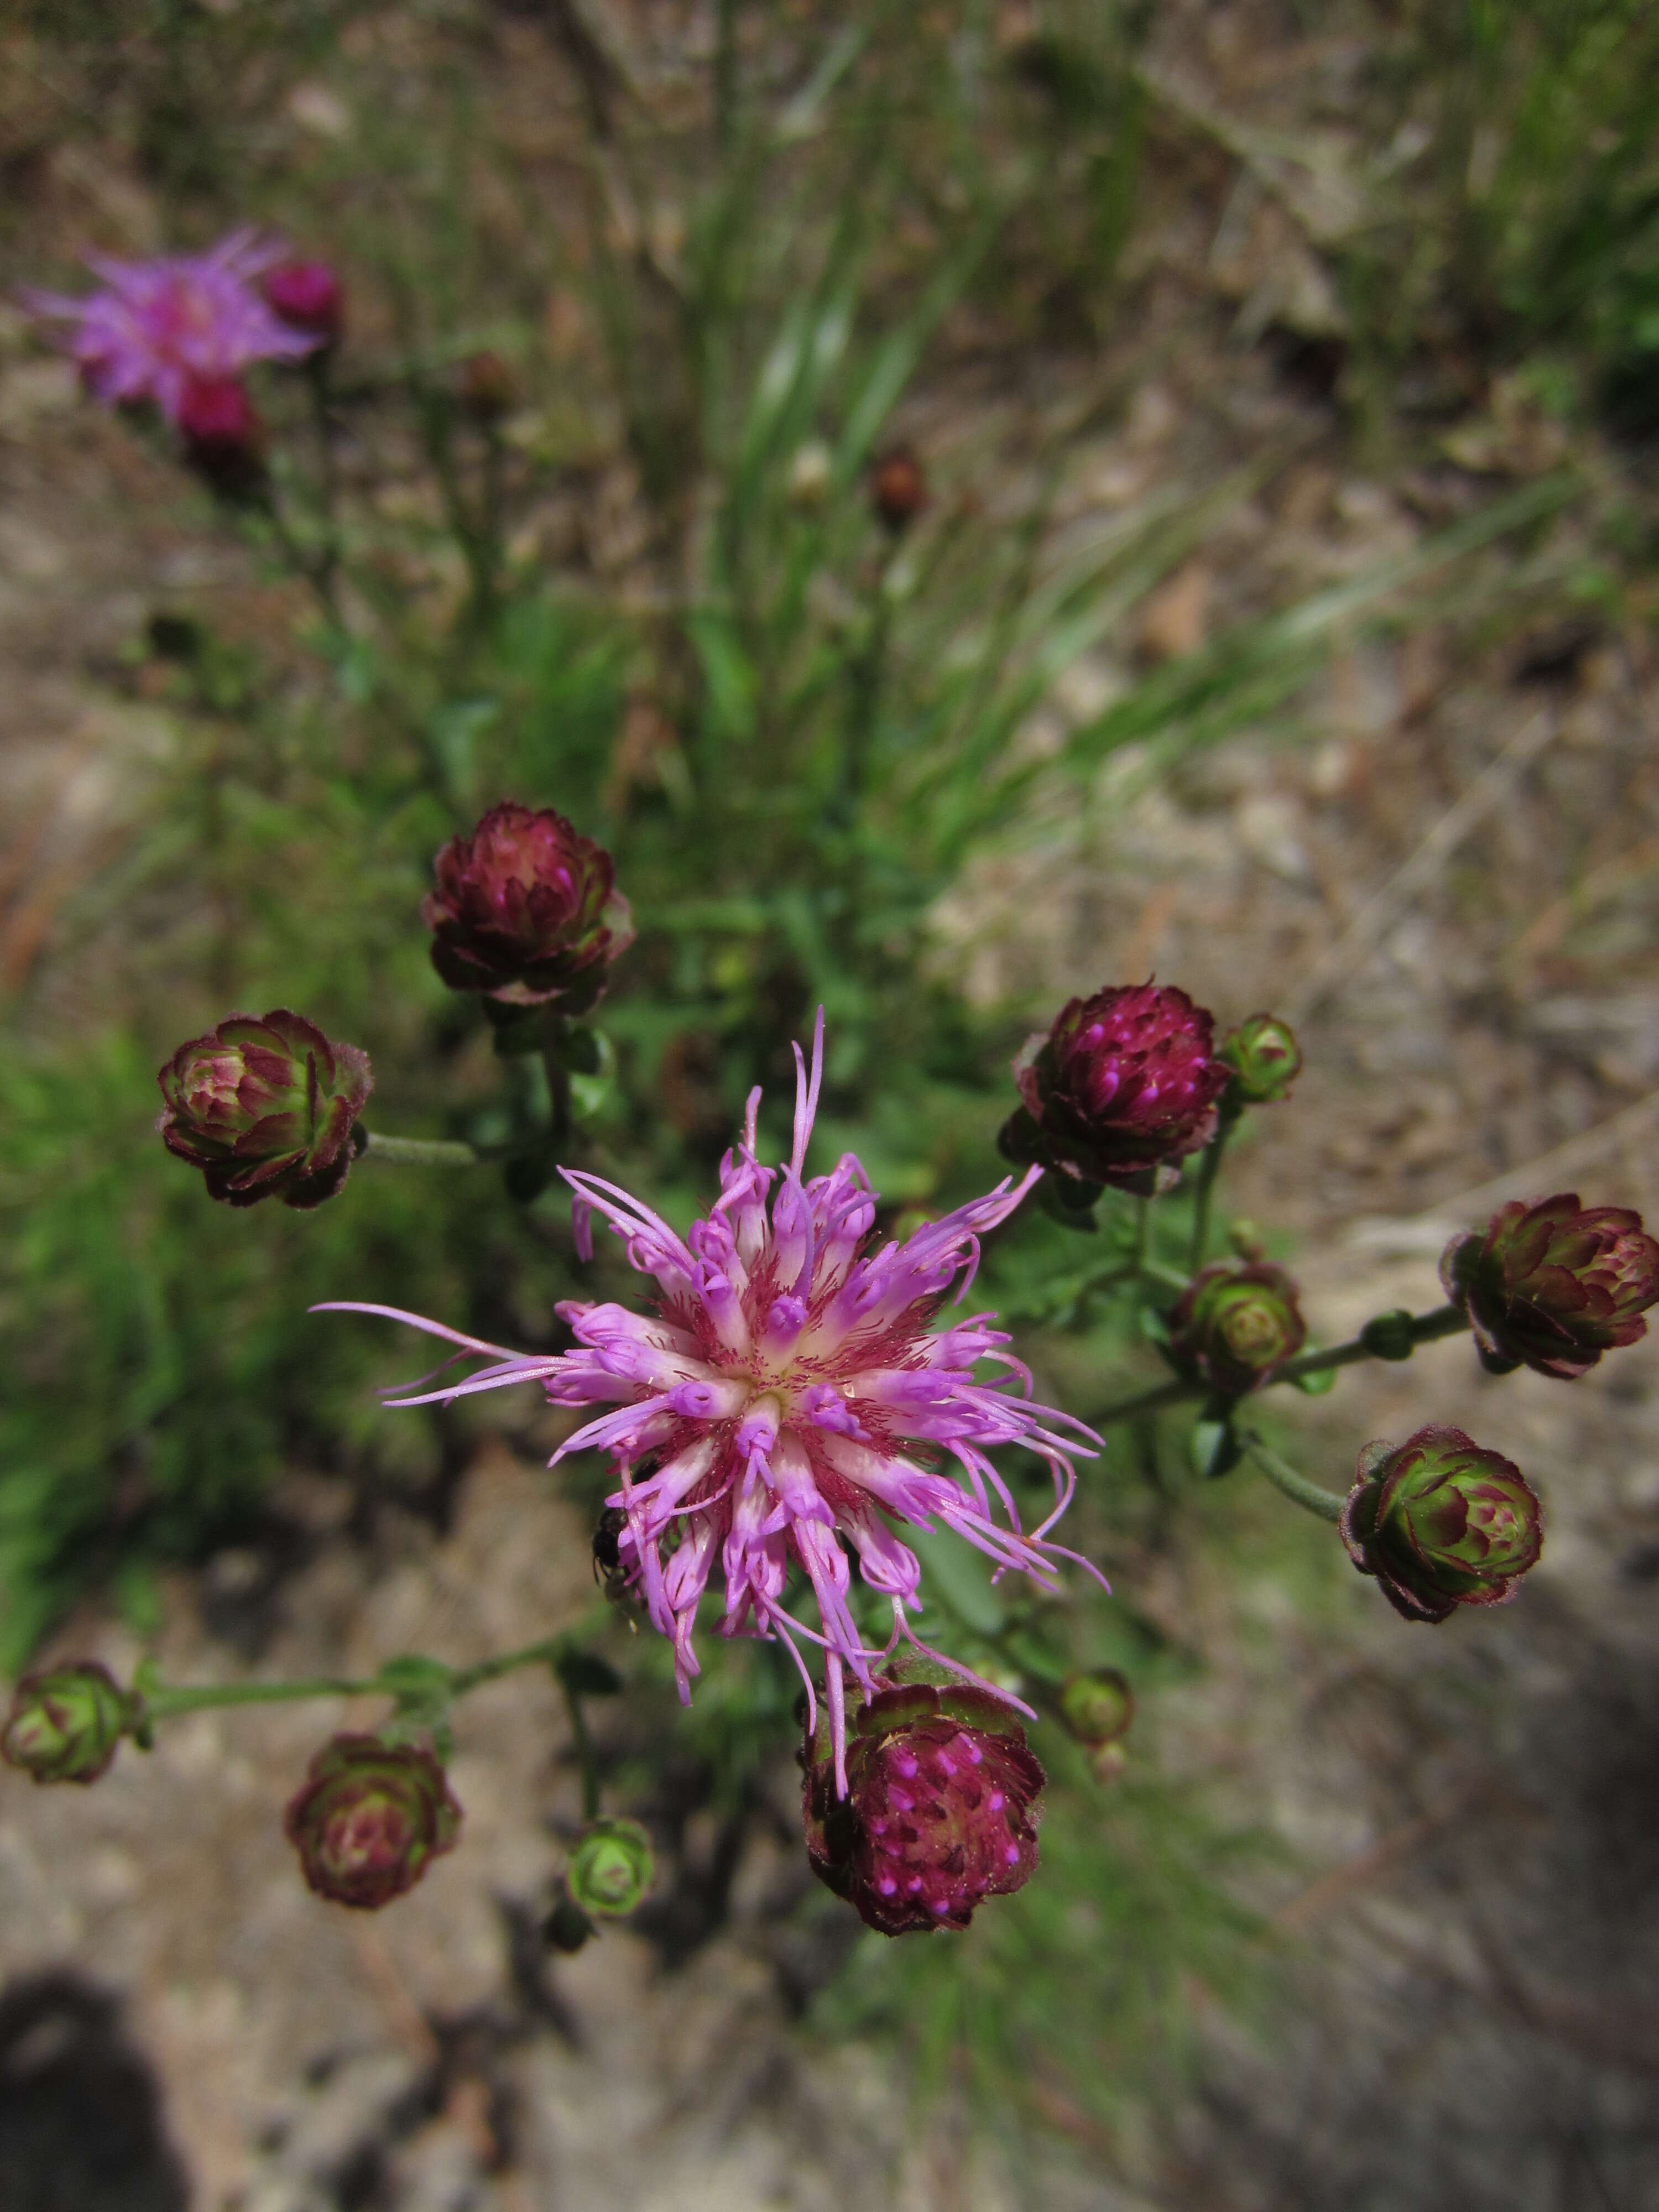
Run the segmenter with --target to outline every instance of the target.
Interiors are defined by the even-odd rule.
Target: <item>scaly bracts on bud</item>
[[[282,257],[282,250],[243,228],[202,256],[169,256],[136,264],[89,256],[88,264],[103,287],[82,299],[47,294],[26,295],[26,302],[35,313],[75,325],[70,349],[89,390],[109,404],[151,401],[169,421],[179,423],[191,387],[237,380],[255,361],[301,359],[319,344],[319,336],[281,317],[260,290],[260,280]]]
[[[70,1782],[88,1784],[106,1772],[137,1708],[101,1662],[81,1662],[44,1669],[19,1680],[0,1741],[0,1755],[8,1764],[29,1773],[37,1783]]]
[[[1468,1314],[1482,1363],[1492,1373],[1508,1373],[1522,1364],[1559,1379],[1576,1379],[1600,1361],[1603,1352],[1634,1343],[1646,1333],[1644,1311],[1659,1300],[1659,1241],[1644,1232],[1638,1213],[1614,1206],[1581,1207],[1577,1194],[1560,1194],[1534,1203],[1511,1201],[1495,1213],[1484,1233],[1468,1232],[1452,1240],[1442,1259],[1441,1277],[1449,1297]]]
[[[1086,1184],[1106,1185],[1146,1194],[1174,1185],[1180,1159],[1205,1147],[1215,1132],[1218,1102],[1232,1074],[1213,1049],[1213,1018],[1180,990],[1149,984],[1111,988],[1067,1003],[1048,1033],[1030,1036],[1012,1065],[1023,1105],[1004,1127],[1000,1141],[1006,1157],[1036,1164]]]
[[[372,1735],[339,1735],[313,1758],[307,1782],[286,1808],[283,1831],[299,1854],[307,1884],[319,1895],[349,1906],[376,1910],[411,1888],[420,1880],[428,1862],[454,1847],[462,1820],[461,1809],[448,1790],[443,1769],[430,1752],[415,1746],[388,1746]]]
[[[577,1340],[572,1351],[520,1355],[396,1309],[349,1306],[410,1322],[488,1363],[471,1377],[438,1381],[392,1401],[421,1404],[539,1380],[551,1403],[589,1414],[554,1456],[595,1449],[611,1456],[616,1486],[605,1502],[625,1522],[609,1525],[596,1559],[609,1588],[637,1590],[654,1627],[672,1638],[682,1698],[699,1670],[693,1638],[700,1601],[713,1579],[725,1587],[717,1633],[782,1638],[817,1699],[798,1638],[821,1648],[833,1742],[846,1741],[848,1673],[862,1695],[901,1638],[915,1648],[921,1563],[896,1532],[943,1524],[984,1553],[998,1571],[1019,1571],[1050,1591],[1069,1553],[1051,1534],[1076,1486],[1073,1460],[1098,1442],[1079,1422],[1025,1395],[1031,1381],[985,1312],[938,1320],[953,1287],[959,1301],[973,1276],[981,1239],[1012,1214],[1036,1178],[1035,1171],[892,1242],[877,1238],[877,1196],[856,1158],[844,1154],[829,1174],[807,1178],[805,1166],[824,1069],[820,1014],[810,1064],[798,1048],[793,1149],[780,1169],[757,1160],[758,1089],[750,1094],[741,1137],[720,1164],[719,1198],[684,1237],[640,1200],[592,1173],[562,1170],[575,1194],[578,1250],[591,1257],[591,1216],[602,1215],[623,1242],[630,1264],[655,1282],[654,1312],[573,1300],[557,1309]],[[993,1454],[1019,1447],[1048,1464],[1054,1483],[1053,1504],[1028,1533]],[[849,1603],[851,1560],[892,1613],[885,1644],[863,1627]],[[817,1601],[816,1628],[785,1604],[794,1570]]]
[[[1168,1318],[1170,1355],[1180,1370],[1215,1393],[1237,1397],[1271,1381],[1277,1370],[1301,1349],[1307,1335],[1294,1280],[1283,1268],[1266,1261],[1241,1265],[1218,1263],[1205,1268],[1190,1282]]]
[[[846,1752],[847,1792],[836,1795],[834,1747],[825,1725],[809,1736],[804,1753],[803,1812],[808,1852],[813,1870],[831,1890],[854,1905],[867,1924],[890,1936],[942,1927],[964,1928],[984,1898],[1021,1888],[1036,1869],[1043,1773],[1010,1705],[987,1689],[950,1681],[940,1668],[937,1682],[917,1680],[909,1668],[905,1680],[879,1680],[874,1694],[852,1718]]]
[[[569,1899],[586,1915],[604,1918],[625,1917],[636,1911],[647,1894],[654,1876],[654,1858],[649,1835],[638,1822],[622,1819],[603,1819],[590,1825],[572,1852],[565,1879]]]
[[[1288,1024],[1270,1012],[1259,1012],[1247,1018],[1223,1039],[1218,1055],[1232,1072],[1230,1097],[1242,1105],[1282,1102],[1304,1065],[1300,1045]]]
[[[181,1046],[157,1078],[167,1104],[157,1126],[170,1152],[203,1170],[210,1196],[243,1207],[276,1195],[292,1208],[311,1209],[336,1194],[345,1181],[352,1157],[351,1132],[373,1086],[368,1057],[356,1047],[330,1042],[313,1024],[288,1009],[276,1009],[261,1018],[231,1016],[206,1036]]]
[[[309,336],[324,347],[337,343],[343,326],[343,296],[339,279],[332,266],[320,260],[284,260],[265,272],[261,287],[266,301],[283,323]]]
[[[1538,1560],[1542,1547],[1541,1508],[1517,1468],[1501,1455],[1481,1448],[1455,1427],[1431,1425],[1419,1430],[1401,1445],[1370,1443],[1360,1453],[1356,1482],[1343,1507],[1340,1531],[1357,1568],[1376,1577],[1390,1602],[1407,1620],[1443,1622],[1461,1605],[1494,1605],[1511,1597],[1517,1579]]]
[[[479,992],[505,1004],[556,1005],[561,1013],[586,1012],[604,991],[610,964],[631,944],[634,933],[629,903],[615,889],[611,857],[552,810],[534,811],[509,801],[489,810],[470,835],[455,837],[434,862],[437,890],[422,903],[422,918],[433,932],[432,963],[453,989]]]

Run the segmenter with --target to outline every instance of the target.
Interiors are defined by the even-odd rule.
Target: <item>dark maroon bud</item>
[[[988,1691],[956,1682],[893,1681],[890,1672],[870,1701],[848,1714],[847,1796],[837,1796],[828,1717],[804,1751],[803,1811],[810,1863],[820,1880],[884,1935],[967,1924],[982,1899],[1022,1887],[1037,1865],[1037,1827],[1045,1777],[1010,1708]]]
[[[157,1126],[170,1152],[203,1170],[210,1196],[242,1207],[276,1196],[291,1207],[310,1210],[337,1194],[346,1179],[352,1156],[351,1133],[373,1086],[368,1058],[356,1047],[330,1042],[313,1024],[288,1009],[277,1009],[261,1018],[233,1015],[204,1036],[181,1046],[157,1076],[167,1104]]]
[[[896,534],[908,526],[927,507],[930,496],[926,475],[920,459],[908,445],[891,448],[876,462],[870,478],[872,506],[881,522]]]
[[[495,351],[483,350],[468,356],[460,365],[456,386],[458,400],[464,410],[481,423],[494,423],[508,414],[518,402],[518,383],[508,364]]]
[[[602,994],[611,963],[633,940],[629,902],[615,890],[611,857],[552,810],[533,811],[509,801],[489,811],[469,836],[458,836],[442,849],[434,864],[437,890],[422,903],[422,917],[434,933],[432,960],[441,979],[453,989],[480,992],[504,1004],[555,1005],[562,1013],[585,1013]]]
[[[188,461],[216,490],[231,495],[246,493],[264,480],[265,441],[264,428],[242,383],[234,377],[192,381],[182,395],[176,418]]]
[[[1303,1054],[1296,1036],[1287,1024],[1271,1013],[1261,1012],[1249,1017],[1223,1040],[1218,1054],[1234,1073],[1230,1095],[1242,1105],[1276,1103],[1284,1099],[1303,1066]]]
[[[1440,1623],[1462,1605],[1495,1605],[1510,1598],[1518,1578],[1537,1562],[1542,1546],[1541,1508],[1519,1470],[1502,1455],[1482,1449],[1455,1427],[1428,1425],[1398,1446],[1373,1442],[1360,1453],[1356,1482],[1344,1505],[1340,1532],[1358,1569],[1377,1578],[1386,1597],[1407,1620]]]
[[[1170,1353],[1178,1367],[1216,1393],[1234,1397],[1262,1386],[1303,1347],[1306,1334],[1294,1279],[1272,1261],[1258,1261],[1243,1266],[1218,1263],[1204,1269],[1189,1284],[1168,1317]]]
[[[1005,1125],[999,1141],[1006,1156],[1078,1180],[1146,1194],[1174,1186],[1180,1159],[1205,1147],[1216,1131],[1218,1102],[1232,1073],[1213,1048],[1213,1018],[1181,990],[1145,986],[1114,988],[1067,1003],[1048,1033],[1031,1036],[1012,1065],[1024,1106]]]
[[[331,345],[338,342],[343,326],[343,300],[341,284],[334,268],[323,261],[295,259],[280,264],[265,273],[262,286],[267,303],[284,322]]]
[[[1560,1194],[1537,1202],[1511,1201],[1493,1215],[1484,1234],[1471,1231],[1454,1238],[1443,1256],[1440,1273],[1449,1298],[1468,1314],[1483,1364],[1493,1373],[1507,1373],[1522,1365],[1560,1379],[1577,1379],[1598,1362],[1605,1351],[1634,1343],[1647,1332],[1643,1313],[1659,1300],[1659,1242],[1644,1231],[1639,1213],[1614,1206],[1583,1208],[1576,1194]]]
[[[306,1881],[315,1893],[362,1910],[379,1909],[419,1881],[429,1860],[452,1850],[459,1836],[462,1811],[449,1791],[442,1767],[429,1751],[409,1745],[388,1746],[372,1735],[338,1735],[313,1759],[307,1782],[285,1810],[284,1832],[299,1853]]]
[[[0,1741],[0,1755],[8,1764],[29,1773],[37,1783],[69,1782],[88,1784],[106,1772],[137,1706],[100,1662],[82,1662],[46,1668],[19,1680]]]

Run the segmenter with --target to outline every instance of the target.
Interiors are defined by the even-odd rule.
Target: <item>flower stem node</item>
[[[137,1705],[100,1662],[83,1662],[44,1669],[19,1680],[0,1741],[0,1755],[9,1765],[30,1774],[36,1783],[71,1782],[89,1785],[109,1767],[120,1739],[135,1720]]]
[[[1398,1446],[1381,1442],[1367,1444],[1360,1453],[1356,1481],[1342,1509],[1339,1529],[1358,1571],[1376,1577],[1389,1601],[1407,1620],[1441,1623],[1462,1605],[1494,1605],[1509,1600],[1520,1577],[1537,1562],[1542,1546],[1541,1508],[1517,1468],[1498,1453],[1482,1449],[1454,1426],[1426,1425]]]
[[[1177,1370],[1223,1398],[1236,1398],[1270,1382],[1280,1366],[1301,1350],[1307,1336],[1294,1279],[1276,1264],[1263,1261],[1241,1265],[1220,1263],[1204,1268],[1189,1284],[1169,1316],[1168,1352]]]
[[[655,1875],[654,1855],[648,1832],[637,1822],[624,1819],[603,1819],[590,1825],[574,1849],[565,1876],[568,1899],[579,1911],[592,1917],[613,1919],[631,1916],[647,1896]]]
[[[1218,1103],[1232,1076],[1212,1047],[1213,1018],[1181,990],[1144,986],[1109,988],[1066,1005],[1048,1032],[1032,1035],[1012,1064],[1023,1105],[1003,1127],[999,1142],[1006,1156],[1083,1183],[1107,1185],[1146,1196],[1174,1187],[1182,1158],[1202,1150],[1216,1133]]]
[[[1499,1375],[1524,1365],[1558,1379],[1576,1379],[1598,1363],[1605,1351],[1632,1344],[1645,1334],[1644,1311],[1659,1299],[1659,1242],[1644,1231],[1639,1213],[1617,1206],[1581,1207],[1577,1194],[1560,1194],[1534,1203],[1511,1201],[1493,1215],[1485,1231],[1461,1234],[1447,1247],[1439,1269],[1449,1298],[1468,1314],[1483,1366]]]
[[[1011,1705],[988,1689],[952,1680],[945,1668],[909,1659],[889,1672],[870,1699],[848,1717],[845,1796],[837,1795],[832,1735],[824,1722],[808,1737],[804,1751],[803,1809],[808,1853],[814,1872],[833,1892],[853,1904],[867,1924],[889,1936],[944,1927],[964,1928],[984,1898],[1019,1889],[1036,1870],[1043,1774]]]
[[[1066,1729],[1078,1742],[1097,1748],[1114,1742],[1127,1733],[1133,1718],[1135,1699],[1128,1681],[1117,1669],[1105,1669],[1072,1676],[1061,1688],[1059,1701],[1060,1716]]]
[[[433,933],[432,961],[441,978],[453,990],[477,992],[508,1006],[556,1006],[561,1014],[586,1013],[604,993],[610,965],[632,942],[634,933],[629,902],[615,890],[611,857],[552,810],[534,811],[509,801],[489,810],[469,835],[455,837],[441,850],[434,863],[435,890],[423,903],[421,916]]]
[[[346,1179],[354,1152],[352,1131],[373,1087],[368,1057],[354,1046],[331,1042],[310,1020],[283,1008],[260,1017],[233,1015],[208,1034],[180,1047],[157,1077],[166,1105],[157,1127],[169,1151],[203,1171],[210,1197],[242,1207],[276,1196],[290,1207],[310,1210],[337,1194]]]
[[[1360,1343],[1370,1356],[1389,1362],[1402,1362],[1412,1358],[1419,1341],[1411,1312],[1405,1309],[1394,1309],[1373,1317],[1364,1324],[1359,1334]]]
[[[1229,1098],[1241,1106],[1278,1103],[1285,1098],[1304,1063],[1301,1048],[1289,1024],[1267,1012],[1252,1015],[1227,1035],[1219,1048],[1219,1057],[1232,1073]]]
[[[389,1745],[374,1735],[337,1735],[313,1760],[307,1782],[285,1810],[284,1832],[297,1850],[307,1883],[319,1895],[355,1908],[377,1910],[416,1886],[431,1859],[453,1849],[461,1826],[462,1810],[450,1793],[442,1767],[430,1752],[410,1744]]]

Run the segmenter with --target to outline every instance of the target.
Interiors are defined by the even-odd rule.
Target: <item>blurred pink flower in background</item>
[[[223,387],[258,360],[295,361],[324,343],[317,331],[300,329],[277,314],[261,292],[259,281],[266,270],[284,260],[284,249],[242,228],[200,256],[171,255],[135,263],[89,255],[88,264],[103,287],[81,298],[34,290],[22,296],[32,313],[75,325],[69,348],[89,390],[109,404],[151,401],[175,425],[184,422],[194,392],[203,387]]]

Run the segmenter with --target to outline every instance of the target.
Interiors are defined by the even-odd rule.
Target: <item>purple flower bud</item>
[[[1204,1268],[1189,1284],[1169,1316],[1169,1349],[1178,1367],[1214,1392],[1237,1397],[1269,1382],[1280,1365],[1303,1348],[1306,1333],[1294,1280],[1283,1268],[1266,1261],[1239,1266],[1220,1263]]]
[[[1024,1106],[1005,1125],[1000,1141],[1008,1158],[1040,1165],[1083,1182],[1146,1193],[1174,1184],[1180,1158],[1204,1148],[1215,1131],[1218,1102],[1231,1074],[1212,1048],[1213,1018],[1178,989],[1148,984],[1105,988],[1087,1000],[1074,999],[1060,1012],[1049,1032],[1030,1037],[1012,1065]]]
[[[1036,1869],[1043,1774],[1009,1707],[987,1690],[952,1682],[892,1681],[891,1678],[848,1718],[846,1796],[837,1797],[828,1720],[804,1749],[803,1813],[812,1870],[831,1890],[854,1905],[867,1924],[890,1936],[939,1927],[965,1927],[982,1899],[1021,1888]]]
[[[263,479],[265,437],[264,425],[240,378],[196,380],[185,388],[176,417],[188,462],[217,490],[232,495],[246,492]]]
[[[1340,1531],[1358,1569],[1379,1579],[1384,1595],[1406,1619],[1439,1623],[1461,1605],[1494,1605],[1511,1597],[1517,1578],[1537,1562],[1542,1546],[1541,1508],[1519,1470],[1499,1453],[1484,1449],[1455,1427],[1427,1425],[1400,1445],[1370,1443],[1360,1453],[1356,1482],[1345,1504]]]
[[[930,495],[925,470],[914,451],[908,445],[892,447],[876,462],[870,478],[871,503],[878,517],[886,528],[896,533],[903,531],[927,506]]]
[[[343,298],[339,279],[332,266],[321,260],[284,260],[264,273],[261,286],[266,302],[283,323],[331,346],[338,342],[343,325]]]
[[[106,1772],[136,1707],[101,1663],[82,1662],[42,1670],[19,1680],[0,1741],[0,1755],[9,1764],[30,1773],[37,1783],[70,1782],[88,1784]]]
[[[1508,1373],[1522,1364],[1559,1379],[1576,1379],[1600,1360],[1603,1352],[1638,1341],[1647,1331],[1642,1313],[1659,1299],[1659,1241],[1644,1232],[1638,1212],[1613,1206],[1582,1208],[1576,1194],[1561,1194],[1532,1204],[1512,1200],[1493,1215],[1484,1234],[1472,1231],[1455,1237],[1442,1257],[1441,1277],[1449,1299],[1468,1313],[1483,1364],[1493,1373]]]
[[[633,940],[629,902],[615,890],[611,857],[552,810],[533,811],[509,801],[488,811],[470,836],[458,836],[444,848],[434,863],[437,890],[422,905],[422,918],[434,933],[433,963],[442,980],[453,989],[481,992],[499,1001],[518,1005],[558,1004],[561,1012],[585,1012],[602,994],[610,965]]]
[[[1259,1012],[1245,1019],[1223,1040],[1218,1055],[1233,1072],[1231,1096],[1243,1105],[1276,1103],[1284,1099],[1304,1064],[1300,1045],[1288,1024],[1270,1012]]]
[[[389,1746],[371,1735],[339,1735],[313,1758],[307,1782],[286,1808],[283,1831],[299,1853],[306,1881],[317,1894],[361,1909],[380,1909],[420,1881],[428,1860],[452,1850],[459,1836],[462,1811],[448,1790],[443,1769],[429,1751],[408,1745]]]
[[[261,1018],[233,1015],[204,1036],[181,1046],[157,1078],[167,1105],[157,1126],[170,1152],[203,1170],[210,1196],[243,1207],[277,1195],[290,1207],[311,1209],[337,1193],[345,1180],[352,1158],[351,1132],[373,1086],[368,1057],[354,1046],[331,1042],[313,1024],[287,1009],[276,1009]]]

